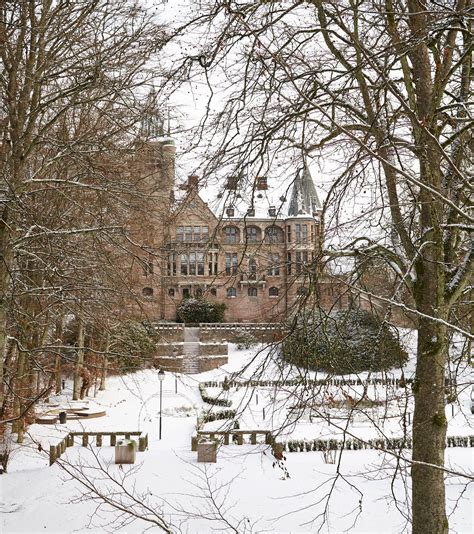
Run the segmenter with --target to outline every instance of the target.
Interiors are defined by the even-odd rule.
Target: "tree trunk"
[[[104,391],[106,388],[107,366],[107,361],[108,353],[110,349],[110,334],[108,331],[106,338],[106,344],[102,360],[101,377],[99,391]]]
[[[79,321],[78,346],[76,364],[74,369],[73,380],[73,400],[79,400],[80,396],[81,386],[81,372],[83,368],[84,362],[84,357],[85,349],[84,345],[85,335],[85,330],[83,321],[80,318]]]

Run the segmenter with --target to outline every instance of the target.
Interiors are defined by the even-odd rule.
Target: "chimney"
[[[199,176],[198,176],[194,174],[193,175],[189,175],[188,178],[187,189],[190,190],[196,190],[197,192],[199,185]]]

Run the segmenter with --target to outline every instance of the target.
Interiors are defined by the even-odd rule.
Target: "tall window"
[[[204,252],[190,252],[189,255],[185,255],[188,257],[188,268],[187,270],[189,275],[197,275],[201,276],[204,275]]]
[[[306,251],[299,251],[297,252],[296,253],[296,273],[299,274],[304,270],[304,266],[308,263],[308,252]]]
[[[268,255],[268,269],[267,271],[269,276],[279,276],[280,274],[280,254],[276,253],[273,253]]]
[[[226,274],[230,275],[230,274],[234,275],[237,274],[238,270],[238,258],[237,253],[226,253]]]
[[[265,231],[265,239],[266,243],[283,243],[284,241],[284,233],[282,229],[276,226],[269,226]]]
[[[291,227],[289,224],[287,227],[287,242],[290,243],[291,241]]]
[[[255,287],[249,287],[248,290],[248,296],[256,297],[257,295],[257,288]]]
[[[247,243],[257,243],[259,240],[260,234],[260,230],[258,227],[252,226],[248,226],[245,231],[246,235],[246,239]]]
[[[287,274],[290,275],[292,274],[292,256],[290,252],[288,253],[287,254]]]
[[[295,239],[297,243],[306,243],[308,240],[308,225],[306,224],[295,224]]]
[[[249,279],[252,280],[256,280],[257,276],[257,263],[255,258],[250,258],[248,262],[248,271]]]
[[[240,239],[240,233],[238,228],[234,226],[227,226],[224,230],[224,240],[226,244],[234,244],[239,243]]]
[[[217,275],[218,273],[218,253],[216,252],[212,252],[208,253],[208,274],[211,275]]]
[[[180,259],[180,269],[181,275],[188,275],[188,263],[189,261],[188,254],[181,254]]]
[[[231,288],[228,288],[226,294],[227,292],[227,297],[236,297],[236,289],[233,287],[229,287]]]

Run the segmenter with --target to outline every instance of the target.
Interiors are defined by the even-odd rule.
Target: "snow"
[[[221,368],[197,375],[166,374],[163,384],[163,439],[158,441],[159,397],[160,385],[156,371],[148,370],[109,379],[106,390],[88,402],[88,410],[106,410],[107,416],[97,419],[69,421],[64,425],[31,425],[26,440],[27,445],[13,451],[8,473],[0,477],[2,532],[143,532],[151,526],[150,532],[160,532],[159,528],[145,521],[153,515],[142,507],[147,503],[173,525],[173,532],[206,533],[221,527],[221,532],[230,532],[230,527],[217,518],[205,496],[207,486],[215,489],[218,503],[222,504],[225,517],[243,533],[245,525],[253,525],[254,532],[296,533],[316,532],[321,522],[331,485],[335,486],[328,503],[326,523],[320,532],[390,533],[410,531],[399,508],[406,513],[406,488],[409,492],[409,471],[403,467],[394,484],[395,504],[391,486],[395,458],[375,450],[343,451],[338,476],[335,464],[326,464],[320,452],[288,453],[285,463],[291,478],[284,479],[266,445],[221,446],[217,464],[197,464],[196,453],[189,449],[200,410],[210,408],[202,402],[198,388],[200,382],[230,378],[244,366],[243,378],[250,379],[261,375],[274,378],[282,373],[272,353],[260,346],[256,349],[239,351],[231,344],[229,352],[229,363]],[[38,442],[46,451],[69,431],[141,430],[149,434],[149,450],[137,453],[137,465],[120,468],[113,463],[113,452],[106,437],[102,448],[76,446],[68,449],[57,464],[48,468],[48,454],[38,451]],[[272,429],[286,417],[290,388],[233,388],[224,395],[232,400],[232,408],[242,411],[240,429]],[[98,503],[84,497],[84,488],[79,481],[72,479],[61,466],[79,466],[109,496],[114,495],[114,480],[125,476],[124,486],[140,495],[136,506],[141,518],[123,526],[110,509],[97,509]],[[458,533],[472,532],[473,526],[469,489],[463,494],[463,481],[458,476],[446,479],[451,530]],[[333,427],[345,410],[333,409],[331,427],[322,417],[310,423],[307,414],[301,421],[290,423],[282,434],[281,439],[293,439],[323,437],[339,438],[343,431]],[[472,418],[470,414],[470,388],[465,388],[452,416],[451,407],[447,407],[448,435],[469,435]],[[467,470],[472,463],[472,449],[450,448],[446,451],[447,464],[454,470]],[[377,434],[363,413],[357,413],[349,431],[365,439]],[[396,403],[389,403],[390,418],[383,421],[383,431],[388,435],[401,435],[399,412]],[[369,389],[368,398],[391,396],[394,391]],[[229,421],[215,421],[204,426],[208,430],[229,426]],[[416,346],[416,337],[405,331],[408,347]],[[207,387],[210,396],[222,394],[219,388]],[[413,372],[413,362],[409,362],[406,377]],[[63,406],[67,397],[58,397],[55,401]],[[352,388],[353,395],[361,392],[361,386]],[[263,421],[263,406],[267,413]],[[408,458],[411,451],[403,451]]]

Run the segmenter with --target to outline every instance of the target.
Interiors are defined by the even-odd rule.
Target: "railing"
[[[197,431],[197,435],[191,437],[191,450],[196,452],[199,438],[203,437],[207,437],[212,440],[216,439],[216,436],[223,436],[223,445],[229,445],[231,436],[236,438],[237,445],[244,445],[244,435],[250,435],[250,444],[257,445],[257,435],[265,435],[265,444],[272,445],[274,442],[272,431],[268,430],[231,430],[227,431]]]
[[[139,436],[138,450],[141,452],[145,451],[148,447],[148,435],[140,431],[124,431],[122,432],[70,432],[56,445],[50,445],[50,453],[49,466],[53,465],[61,456],[66,450],[66,448],[74,446],[75,437],[80,436],[82,437],[82,446],[87,447],[89,443],[89,439],[92,435],[96,437],[96,446],[101,448],[103,441],[103,437],[107,435],[110,439],[110,446],[116,446],[117,436],[124,436],[126,440],[133,436]]]

